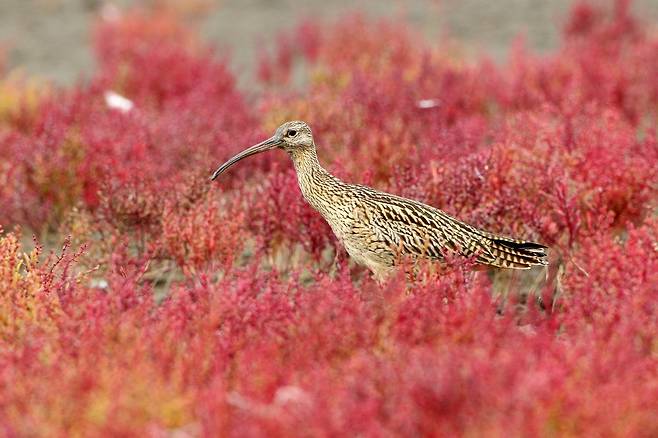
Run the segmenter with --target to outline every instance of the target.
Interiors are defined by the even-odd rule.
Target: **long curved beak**
[[[277,147],[281,144],[281,138],[274,136],[262,142],[248,148],[231,158],[223,164],[215,171],[211,177],[211,180],[214,180],[227,169],[239,161],[249,156],[273,149]]]

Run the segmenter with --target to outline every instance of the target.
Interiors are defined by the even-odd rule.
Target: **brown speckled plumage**
[[[400,255],[440,260],[447,251],[474,258],[478,263],[504,268],[527,269],[533,266],[547,264],[546,245],[496,235],[467,224],[438,209],[417,201],[374,190],[365,186],[345,183],[329,173],[319,164],[311,131],[306,123],[299,121],[291,121],[280,126],[273,137],[240,153],[218,168],[212,179],[244,157],[270,149],[281,148],[287,151],[294,163],[300,188],[304,197],[326,220],[351,257],[357,262],[368,267],[378,280],[382,280],[393,270]]]

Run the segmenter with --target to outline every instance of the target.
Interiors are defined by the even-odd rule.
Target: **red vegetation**
[[[224,61],[169,15],[132,12],[118,21],[100,23],[94,32],[100,68],[87,84],[35,94],[27,89],[9,90],[6,77],[0,77],[0,104],[11,91],[13,110],[0,109],[0,266],[0,426],[2,435],[168,435],[174,433],[211,436],[392,435],[654,436],[658,434],[658,139],[658,35],[629,13],[627,2],[619,0],[609,13],[579,1],[566,25],[561,46],[549,55],[538,55],[516,46],[507,63],[497,66],[486,60],[465,61],[442,47],[433,47],[402,25],[354,16],[320,28],[309,21],[281,37],[272,55],[261,53],[260,81],[264,91],[249,97],[259,111],[251,109]],[[215,184],[207,180],[214,166],[290,118],[307,120],[314,130],[322,162],[337,175],[435,205],[479,226],[551,244],[551,271],[547,281],[541,272],[520,276],[472,271],[468,261],[453,260],[445,267],[429,266],[416,273],[414,282],[402,274],[382,287],[344,263],[333,264],[335,241],[327,225],[301,198],[292,168],[282,152],[246,160]],[[302,94],[282,90],[296,62],[304,62],[310,79]],[[31,251],[21,238],[30,229],[41,241],[65,243],[50,255],[39,245]],[[132,110],[107,106],[108,90],[131,100]]]

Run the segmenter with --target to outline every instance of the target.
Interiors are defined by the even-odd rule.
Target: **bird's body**
[[[365,186],[345,183],[322,168],[318,160],[310,129],[304,122],[288,122],[280,127],[274,137],[239,154],[220,167],[213,175],[213,179],[234,163],[249,155],[280,146],[289,153],[294,164],[301,192],[309,204],[321,214],[348,253],[356,262],[369,268],[378,280],[383,280],[393,270],[400,256],[441,260],[448,252],[474,258],[478,263],[505,268],[526,269],[536,265],[546,265],[546,247],[540,244],[496,235],[467,224],[438,209],[417,201],[378,191]],[[300,136],[296,142],[286,141],[286,137],[295,138]]]

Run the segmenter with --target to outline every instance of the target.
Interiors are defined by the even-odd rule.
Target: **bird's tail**
[[[481,252],[478,258],[479,262],[498,267],[517,269],[528,269],[534,266],[548,265],[547,254],[547,246],[533,242],[514,239],[487,233],[486,238],[481,240]]]

